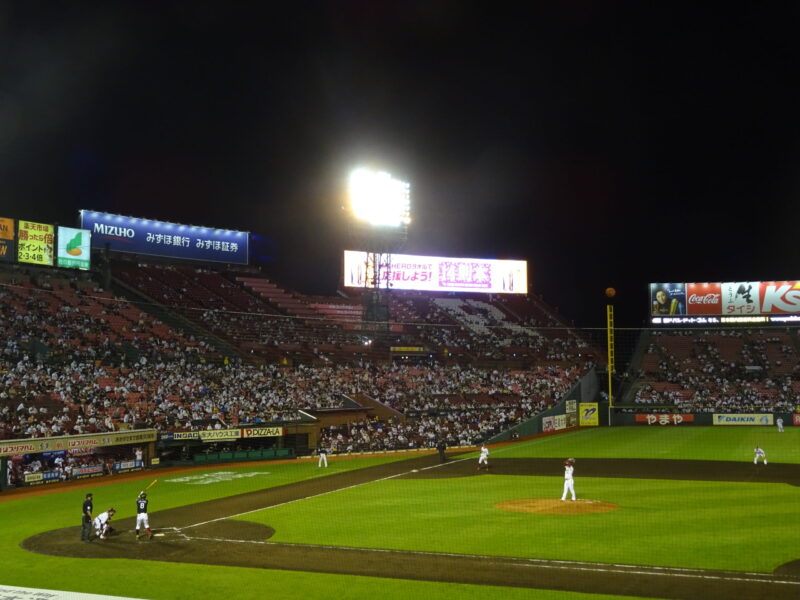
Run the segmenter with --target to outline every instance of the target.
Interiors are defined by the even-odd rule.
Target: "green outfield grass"
[[[800,463],[800,427],[787,427],[784,433],[778,433],[774,427],[729,426],[705,427],[681,426],[631,426],[627,427],[585,429],[552,436],[535,438],[492,450],[492,455],[506,458],[521,457],[632,458],[753,461],[753,447],[760,445],[765,451],[770,462]]]
[[[394,479],[368,484],[248,515],[246,520],[264,522],[277,530],[273,540],[530,557],[769,571],[782,562],[798,558],[794,514],[800,505],[800,490],[786,485],[576,478],[578,496],[618,503],[621,509],[611,513],[566,516],[539,516],[497,510],[496,502],[515,498],[560,496],[561,474],[552,477],[482,476],[436,480]],[[94,491],[96,510],[115,505],[119,517],[133,516],[135,496],[150,479],[137,481],[87,482],[86,489],[57,490],[44,496],[0,502],[0,584],[157,599],[226,597],[259,600],[266,594],[287,598],[360,598],[373,596],[391,600],[413,597],[455,599],[608,600],[619,597],[357,577],[138,561],[72,559],[38,555],[20,549],[19,542],[35,533],[80,524],[79,507],[85,491]],[[633,457],[752,461],[752,447],[757,443],[764,447],[771,462],[799,462],[800,428],[789,427],[784,435],[767,428],[663,428],[631,427],[580,431],[493,448],[492,457]],[[157,511],[393,460],[402,460],[411,455],[396,455],[383,458],[332,459],[327,471],[306,460],[280,464],[266,462],[237,468],[219,465],[178,476],[161,476],[150,493],[152,517],[157,528]],[[189,477],[230,472],[238,476],[217,476],[214,483],[194,485]]]

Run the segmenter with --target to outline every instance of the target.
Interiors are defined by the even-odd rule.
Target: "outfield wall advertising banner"
[[[651,323],[659,325],[670,324],[747,324],[772,323],[779,324],[800,323],[800,279],[791,281],[702,283],[650,283],[650,305]]]
[[[57,240],[57,254],[56,258],[58,267],[67,268],[75,268],[83,270],[89,270],[91,266],[91,233],[89,230],[69,228],[59,226]]]
[[[694,414],[635,414],[635,423],[642,423],[648,425],[678,425],[684,423],[694,423]]]
[[[733,426],[744,425],[748,426],[757,425],[773,425],[773,414],[715,414],[712,415],[713,425],[729,425]]]
[[[200,439],[204,442],[225,441],[236,440],[240,438],[241,434],[239,429],[234,429],[230,430],[204,430],[198,432]]]
[[[15,220],[8,218],[0,218],[0,261],[7,262],[12,262],[16,260],[15,229]]]
[[[375,254],[366,252],[346,250],[344,254],[344,287],[374,288],[375,259],[386,261],[379,265],[378,274],[379,281],[377,287],[404,290],[524,294],[528,293],[528,278],[527,261],[488,259],[456,258],[393,254]]]
[[[44,438],[13,440],[0,441],[0,456],[6,456],[64,450],[69,450],[71,454],[77,454],[76,450],[107,446],[123,445],[127,444],[144,443],[156,440],[157,432],[153,430],[137,430],[133,432],[111,432],[100,434],[87,434],[76,436],[64,436]]]
[[[599,426],[599,413],[598,402],[587,403],[581,402],[579,405],[579,426]]]
[[[107,246],[113,251],[180,259],[238,264],[248,264],[249,248],[249,232],[225,230],[158,221],[85,210],[81,210],[81,227],[91,231],[91,244],[93,248],[103,249]]]
[[[283,435],[283,428],[279,427],[253,427],[251,428],[247,428],[241,429],[241,437],[244,438],[282,437]]]
[[[18,229],[17,242],[17,258],[18,262],[47,266],[53,266],[55,233],[53,225],[20,220]]]

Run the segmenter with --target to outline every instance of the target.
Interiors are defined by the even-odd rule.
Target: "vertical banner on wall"
[[[598,403],[594,402],[588,403],[581,402],[579,405],[579,424],[581,427],[586,426],[599,426],[599,416]]]
[[[9,262],[13,262],[15,259],[15,223],[13,219],[7,218],[0,218],[0,261]]]
[[[85,270],[90,270],[90,265],[91,233],[89,230],[69,228],[59,226],[58,230],[57,247],[57,266],[65,268],[75,268]]]
[[[17,257],[19,262],[48,266],[53,266],[54,252],[54,225],[45,224],[20,220],[17,241]]]

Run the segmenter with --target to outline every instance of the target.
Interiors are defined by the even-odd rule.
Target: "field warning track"
[[[78,526],[46,532],[24,540],[20,546],[34,552],[61,556],[95,558],[125,558],[422,580],[690,600],[725,598],[729,600],[786,600],[800,597],[800,560],[789,563],[770,574],[486,556],[277,543],[268,540],[274,532],[265,526],[230,518],[262,509],[391,478],[433,478],[504,475],[552,475],[561,471],[561,459],[494,459],[490,471],[477,473],[474,460],[452,459],[441,466],[436,455],[428,455],[401,462],[376,466],[153,513],[152,517],[162,535],[150,541],[137,542],[132,533],[133,518],[116,521],[119,532],[103,542],[80,543]],[[631,459],[582,459],[578,461],[581,477],[619,477],[800,484],[800,465],[755,465],[745,462],[674,461]]]

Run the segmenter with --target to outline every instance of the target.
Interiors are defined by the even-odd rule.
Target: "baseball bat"
[[[158,480],[159,479],[155,479],[145,488],[145,491],[151,488]]]

